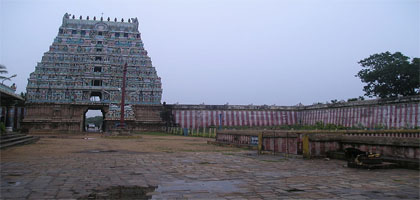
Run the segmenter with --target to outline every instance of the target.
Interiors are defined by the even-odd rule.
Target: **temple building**
[[[129,129],[134,130],[143,130],[158,129],[162,123],[160,118],[162,89],[161,80],[152,64],[151,59],[144,47],[138,27],[139,23],[137,18],[132,18],[127,21],[107,18],[93,19],[78,17],[66,13],[63,17],[62,24],[58,30],[58,34],[49,49],[43,56],[28,79],[27,92],[26,112],[24,120],[24,126],[26,130],[34,132],[55,131],[84,131],[84,119],[88,109],[101,110],[104,118],[103,131],[115,129],[120,117],[120,108],[121,102],[124,64],[126,65],[125,106],[124,118]]]

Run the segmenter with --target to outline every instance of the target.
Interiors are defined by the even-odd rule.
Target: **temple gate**
[[[28,80],[27,91],[26,114],[23,122],[25,130],[32,132],[48,132],[52,131],[75,132],[84,130],[84,116],[87,109],[92,108],[101,109],[105,115],[104,122],[106,132],[115,128],[120,117],[121,88],[123,80],[123,66],[127,62],[127,71],[125,101],[125,117],[127,130],[159,130],[163,123],[160,117],[162,88],[161,87],[161,79],[157,74],[155,69],[141,39],[141,35],[138,29],[139,24],[137,18],[130,18],[127,22],[114,20],[93,17],[93,20],[78,18],[65,13],[57,36],[50,47],[49,51],[45,53]]]

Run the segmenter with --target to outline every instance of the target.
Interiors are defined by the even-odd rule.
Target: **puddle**
[[[209,193],[224,193],[243,192],[241,188],[237,187],[237,185],[241,183],[241,181],[235,180],[212,181],[200,181],[186,182],[182,180],[178,180],[180,181],[169,182],[163,183],[164,184],[158,186],[156,192],[165,193],[173,191],[205,191]]]
[[[175,193],[190,193],[197,192],[201,193],[206,196],[209,195],[225,193],[242,193],[247,192],[242,188],[237,186],[243,182],[236,180],[208,181],[197,181],[187,182],[183,180],[179,180],[177,181],[169,182],[165,182],[160,185],[156,186],[141,187],[139,186],[114,186],[103,189],[95,189],[89,194],[78,198],[78,200],[92,200],[129,199],[162,199],[166,199],[164,195]]]
[[[304,190],[299,189],[295,188],[292,188],[285,191],[290,192],[303,192]]]
[[[80,151],[75,153],[114,153],[119,151],[113,150],[87,150],[85,151]]]
[[[97,138],[82,138],[86,140],[92,140]]]
[[[202,162],[197,163],[201,165],[215,164],[217,163],[210,162],[204,161]]]
[[[94,153],[112,153],[129,154],[150,154],[150,152],[139,152],[135,151],[121,150],[106,150],[94,149],[92,150],[88,150],[73,152],[74,153],[89,153],[87,154]]]
[[[17,186],[21,184],[21,182],[17,181],[19,182],[15,182],[11,181],[9,182],[7,182],[9,186]]]
[[[148,195],[148,193],[155,191],[156,187],[154,186],[145,187],[135,186],[114,186],[101,190],[93,190],[93,192],[87,195],[77,198],[80,200],[94,200],[101,199],[99,200],[124,199],[151,199],[153,195]]]

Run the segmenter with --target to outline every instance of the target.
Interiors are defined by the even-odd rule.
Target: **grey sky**
[[[197,104],[201,103],[212,104],[241,104],[294,105],[300,103],[309,104],[337,99],[346,99],[363,95],[363,85],[355,75],[361,68],[356,62],[372,54],[388,51],[399,51],[410,57],[420,57],[420,2],[415,0],[345,1],[258,0],[253,1],[239,0],[205,0],[201,1],[185,0],[116,1],[0,0],[0,62],[8,67],[9,73],[19,75],[12,81],[17,83],[19,93],[25,90],[28,77],[56,37],[65,12],[85,17],[101,16],[122,19],[138,17],[143,41],[163,84],[163,100],[168,103]]]

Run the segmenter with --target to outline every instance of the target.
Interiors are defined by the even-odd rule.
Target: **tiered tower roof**
[[[116,104],[120,103],[123,72],[123,66],[127,62],[126,104],[160,104],[162,92],[161,80],[152,64],[151,59],[147,54],[138,29],[139,24],[137,18],[132,18],[124,22],[123,18],[119,23],[115,17],[113,21],[109,18],[92,19],[72,16],[66,13],[63,18],[58,34],[48,52],[45,53],[28,80],[27,92],[28,102],[32,103],[53,102],[51,103]]]

